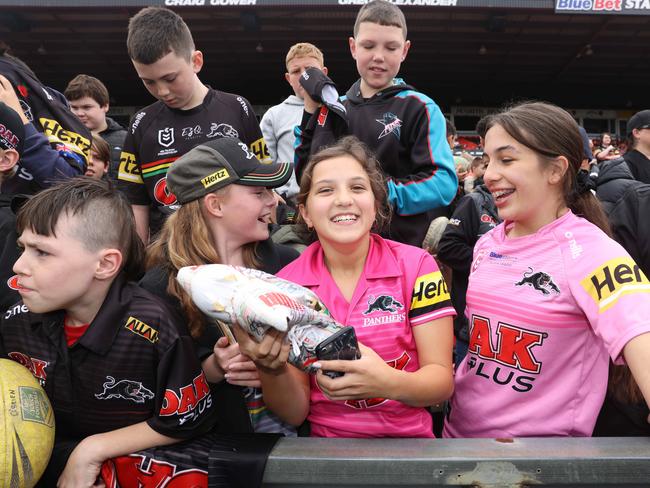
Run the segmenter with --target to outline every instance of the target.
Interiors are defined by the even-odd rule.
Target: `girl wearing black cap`
[[[140,285],[172,303],[184,318],[191,334],[195,339],[198,353],[208,380],[219,387],[213,388],[214,400],[229,407],[222,408],[221,428],[233,432],[250,431],[250,421],[255,432],[279,432],[296,435],[294,429],[282,423],[265,409],[261,396],[259,377],[255,365],[246,357],[240,354],[237,343],[231,344],[200,311],[176,281],[176,273],[184,266],[211,264],[226,264],[258,269],[274,274],[299,255],[296,250],[272,242],[269,237],[268,225],[277,204],[272,189],[286,183],[290,176],[292,168],[290,164],[263,164],[236,138],[221,138],[198,146],[174,162],[167,174],[167,185],[182,206],[167,219],[157,239],[150,245],[147,255],[147,272]],[[250,419],[244,407],[244,396]]]

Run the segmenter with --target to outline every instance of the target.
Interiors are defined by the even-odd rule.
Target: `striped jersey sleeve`
[[[440,270],[432,256],[424,252],[419,264],[419,268],[413,284],[409,314],[410,323],[414,326],[423,324],[443,317],[457,315],[452,305],[448,288]]]

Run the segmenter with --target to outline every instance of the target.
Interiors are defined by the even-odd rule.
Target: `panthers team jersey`
[[[338,323],[354,327],[359,342],[371,348],[393,368],[410,372],[417,371],[420,367],[412,328],[440,318],[455,315],[445,282],[433,258],[424,250],[371,235],[369,251],[363,271],[350,302],[343,297],[325,265],[323,250],[318,241],[307,248],[302,255],[279,272],[277,276],[309,288],[322,300]],[[431,414],[424,408],[413,407],[394,400],[375,398],[356,401],[332,401],[327,399],[311,375],[310,410],[311,435],[322,437],[433,437]]]
[[[82,337],[71,347],[67,348],[64,331],[64,312],[33,314],[21,302],[8,310],[0,320],[0,355],[26,366],[43,386],[53,406],[58,434],[69,439],[81,439],[94,434],[110,431],[145,421],[156,431],[169,437],[185,439],[207,432],[214,424],[214,411],[209,385],[201,369],[190,335],[180,335],[181,327],[158,298],[120,277],[112,285],[98,314]]]
[[[135,115],[132,119],[121,156],[118,175],[118,187],[124,191],[132,205],[152,205],[154,210],[168,215],[178,208],[176,197],[168,190],[166,183],[167,170],[175,160],[199,144],[215,138],[228,137],[236,137],[245,142],[261,161],[271,161],[253,109],[249,102],[241,96],[209,89],[202,104],[189,110],[172,109],[159,101],[145,108]],[[161,219],[155,212],[151,219],[153,231]]]
[[[590,436],[606,392],[609,358],[621,362],[624,345],[636,336],[650,331],[650,282],[622,247],[589,222],[569,212],[546,226],[534,234],[517,238],[507,238],[505,223],[480,238],[475,248],[467,295],[467,314],[470,326],[469,353],[456,371],[455,392],[451,401],[444,433],[446,437]]]

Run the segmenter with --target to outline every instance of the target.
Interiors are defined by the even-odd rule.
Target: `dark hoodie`
[[[101,132],[100,135],[109,145],[111,153],[111,159],[109,167],[108,176],[113,182],[117,181],[121,151],[123,147],[127,132],[126,129],[109,117],[106,117],[107,129]]]
[[[609,215],[616,204],[630,188],[638,186],[642,184],[634,178],[626,162],[622,157],[602,162],[599,166],[600,167],[597,180],[596,195],[601,202],[607,215]]]
[[[18,302],[21,298],[16,289],[16,284],[11,279],[14,275],[12,267],[20,254],[17,244],[16,221],[15,215],[10,207],[12,195],[0,194],[0,317],[12,305]]]
[[[342,135],[353,134],[374,151],[387,177],[389,201],[395,212],[387,237],[403,242],[420,246],[436,210],[449,204],[455,195],[458,184],[451,151],[446,140],[446,124],[439,107],[428,97],[396,78],[394,84],[368,99],[361,98],[359,79],[341,100],[347,111],[347,125],[333,112],[323,114],[322,111],[304,117],[296,139],[296,171],[299,175],[306,164],[308,157],[323,146],[332,144]]]
[[[454,320],[454,333],[456,338],[465,342],[469,342],[469,324],[465,313],[468,282],[473,255],[474,246],[480,237],[488,232],[501,222],[493,197],[484,185],[479,185],[471,192],[461,198],[448,224],[443,233],[438,246],[437,258],[452,268],[453,272],[451,284],[451,299],[457,314]]]
[[[635,179],[646,184],[650,184],[650,159],[638,150],[634,149],[625,153],[624,157]]]
[[[89,131],[69,109],[65,98],[56,91],[44,86],[23,63],[7,55],[1,55],[0,60],[0,73],[8,78],[15,90],[29,123],[25,125],[25,141],[18,165],[18,171],[15,176],[4,181],[1,190],[3,194],[32,194],[61,180],[83,174],[86,168],[91,142],[91,135]]]

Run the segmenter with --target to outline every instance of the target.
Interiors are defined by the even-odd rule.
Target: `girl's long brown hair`
[[[187,319],[187,325],[191,335],[196,338],[202,333],[205,325],[205,316],[194,304],[191,298],[177,282],[176,277],[179,269],[186,266],[210,264],[223,264],[216,250],[208,227],[201,209],[203,198],[185,204],[167,219],[157,239],[148,247],[146,265],[147,269],[159,265],[163,267],[168,274],[167,292],[179,300]],[[244,246],[244,263],[246,267],[255,268],[259,267],[255,252],[258,243],[251,243]]]
[[[644,402],[644,397],[632,375],[631,371],[627,365],[615,365],[610,363],[608,389],[609,394],[617,401],[624,404],[636,404]]]
[[[577,123],[570,114],[561,108],[551,104],[540,102],[526,102],[507,109],[500,113],[489,117],[488,129],[498,124],[512,137],[520,143],[536,152],[542,161],[547,162],[560,156],[565,156],[570,164],[563,181],[563,196],[566,204],[575,214],[583,217],[598,227],[611,237],[610,225],[600,203],[591,191],[581,192],[577,191],[577,174],[584,156],[582,142]],[[632,404],[643,401],[643,397],[628,367],[611,365],[610,369],[608,389],[611,395],[620,402]]]

